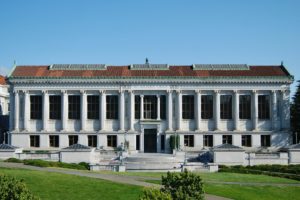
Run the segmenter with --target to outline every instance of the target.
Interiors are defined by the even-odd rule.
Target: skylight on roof
[[[245,64],[193,64],[193,70],[249,70],[249,66]]]
[[[104,70],[106,69],[106,65],[104,64],[54,64],[49,67],[49,70]]]

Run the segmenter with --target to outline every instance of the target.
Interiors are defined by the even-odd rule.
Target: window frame
[[[232,95],[227,95],[227,94],[225,95],[220,95],[220,119],[225,120],[232,120]]]
[[[157,119],[157,96],[153,95],[144,95],[144,102],[143,102],[144,104],[143,109],[144,107],[143,113],[144,111],[143,115],[144,113],[144,119]]]
[[[81,96],[79,95],[68,95],[68,119],[75,120],[80,120],[81,118]]]
[[[190,120],[195,119],[195,96],[193,95],[182,95],[182,119],[185,119]]]
[[[52,120],[61,120],[62,104],[62,100],[61,95],[49,95],[49,119]],[[57,100],[58,98],[59,100],[59,101]]]
[[[194,135],[190,134],[188,135],[184,135],[184,146],[187,147],[194,147],[195,141],[194,139]]]
[[[167,110],[166,112],[167,107],[166,102],[166,95],[160,95],[160,119],[165,120],[166,118],[166,114]]]
[[[87,119],[98,120],[100,119],[100,100],[99,95],[87,95]]]
[[[232,135],[222,135],[222,144],[231,144],[231,146],[233,141],[232,140],[232,137],[233,139]]]
[[[117,148],[117,135],[107,135],[107,147]]]
[[[135,97],[135,106],[134,104],[135,110],[135,119],[140,119],[141,103],[140,105],[141,99],[140,95],[135,95],[134,99]]]
[[[250,135],[242,135],[241,141],[242,139],[241,143],[243,147],[252,147],[252,136]]]
[[[78,135],[68,135],[69,146],[76,144],[78,144]]]
[[[204,135],[203,138],[203,146],[206,147],[213,147],[213,135]]]
[[[205,119],[210,120],[208,119],[213,119],[214,115],[213,117],[213,95],[201,95],[201,119]]]
[[[271,147],[271,135],[261,135],[261,147]]]
[[[30,147],[35,147],[36,148],[40,147],[40,135],[30,135]]]
[[[90,135],[86,136],[88,137],[88,146],[91,147],[97,147],[98,143],[97,139],[97,135]]]
[[[43,99],[42,95],[30,95],[30,119],[37,120],[42,120],[43,110],[42,103],[43,105]]]
[[[270,95],[258,95],[258,119],[261,120],[270,120],[270,113],[271,115],[270,110],[271,110],[270,107]]]
[[[59,135],[49,135],[49,147],[51,147],[58,148],[59,146]]]
[[[252,119],[251,118],[251,111],[252,107],[251,106],[251,95],[239,95],[239,119],[248,120]]]
[[[119,119],[119,96],[117,95],[107,95],[106,98],[106,119],[112,120],[116,120]]]

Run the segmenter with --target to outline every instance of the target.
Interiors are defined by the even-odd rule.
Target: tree
[[[191,200],[189,199],[198,200],[203,200],[204,198],[204,193],[203,182],[200,176],[196,175],[185,170],[184,172],[177,174],[168,172],[166,177],[162,176],[162,183],[163,187],[161,190],[162,192],[171,194],[172,198],[172,199],[181,200]]]
[[[143,192],[143,194],[140,198],[140,200],[172,200],[172,198],[170,194],[168,193],[164,193],[161,191],[157,189],[153,188],[149,189],[145,189]]]
[[[291,105],[290,109],[291,113],[291,129],[293,133],[293,143],[299,143],[300,141],[300,81],[297,81],[298,83],[295,95],[293,96]]]
[[[37,200],[40,198],[35,197],[29,190],[26,186],[23,180],[17,180],[16,178],[5,175],[0,175],[0,200]]]

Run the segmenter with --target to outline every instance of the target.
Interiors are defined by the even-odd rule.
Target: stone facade
[[[69,140],[69,135],[76,135],[78,139],[77,143],[88,146],[88,136],[97,136],[96,147],[102,149],[110,149],[123,146],[127,142],[129,150],[134,151],[145,152],[149,130],[155,130],[155,141],[154,147],[156,152],[171,152],[169,143],[171,135],[180,135],[180,148],[187,151],[198,151],[206,147],[204,136],[208,135],[212,137],[212,147],[228,142],[224,136],[230,136],[230,143],[246,150],[256,150],[262,148],[262,135],[267,135],[270,139],[269,149],[276,149],[290,144],[290,124],[289,105],[290,85],[293,79],[283,66],[273,66],[269,68],[261,67],[262,74],[252,75],[235,75],[240,71],[252,71],[251,65],[244,69],[238,69],[228,66],[224,69],[205,69],[206,66],[185,66],[177,67],[183,70],[190,70],[197,77],[181,76],[175,65],[174,67],[158,69],[140,65],[136,68],[128,66],[125,71],[150,71],[159,73],[152,77],[139,75],[131,76],[117,74],[113,76],[97,76],[73,75],[72,72],[97,73],[102,73],[114,69],[115,73],[122,67],[114,66],[98,69],[91,69],[87,66],[82,68],[51,68],[51,66],[41,67],[49,75],[38,74],[39,67],[17,66],[9,77],[11,87],[10,96],[12,116],[10,114],[10,131],[9,144],[27,149],[61,149],[70,145]],[[49,99],[51,95],[61,96],[61,119],[55,120],[49,118]],[[251,95],[251,119],[240,119],[239,114],[240,105],[239,100],[241,95]],[[87,112],[87,98],[91,95],[99,97],[99,119],[88,119]],[[80,119],[68,119],[69,108],[68,96],[80,96]],[[202,112],[203,105],[201,101],[203,95],[213,95],[213,117],[209,119],[203,119]],[[42,96],[42,119],[31,119],[31,96]],[[233,116],[229,119],[221,119],[220,115],[222,107],[220,100],[222,95],[228,95],[232,97],[231,111]],[[118,119],[107,119],[107,96],[117,95]],[[183,119],[183,99],[185,95],[193,96],[194,102],[193,119]],[[155,98],[157,112],[156,117],[150,119],[145,116],[145,99],[146,95]],[[259,119],[258,115],[260,107],[258,97],[265,94],[269,100],[268,109],[269,119]],[[59,145],[51,148],[49,136],[56,134],[59,138]],[[136,120],[135,96],[140,98],[140,116]],[[162,96],[165,98],[165,105],[166,119],[160,118]],[[242,145],[242,135],[250,135],[251,145],[247,147]],[[29,136],[39,136],[39,147],[32,146]],[[172,69],[179,74],[173,77],[158,75]],[[205,76],[198,72],[208,73],[217,71],[222,73],[223,70],[225,75]],[[116,146],[109,145],[110,136],[116,136]],[[281,75],[274,75],[270,72],[274,69],[280,70]],[[21,72],[27,68],[34,73]],[[62,75],[66,71],[72,75]],[[233,75],[227,75],[232,71]],[[57,73],[54,77],[51,73]]]

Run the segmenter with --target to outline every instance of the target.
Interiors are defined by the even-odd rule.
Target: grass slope
[[[83,200],[81,199],[90,200],[102,200],[100,199],[107,200],[107,199],[114,200],[122,200],[120,199],[136,200],[142,192],[142,187],[120,184],[108,181],[103,180],[64,174],[35,171],[20,169],[10,169],[0,168],[0,174],[5,174],[13,176],[19,179],[24,179],[27,186],[34,194],[38,196],[43,200],[54,200]]]

